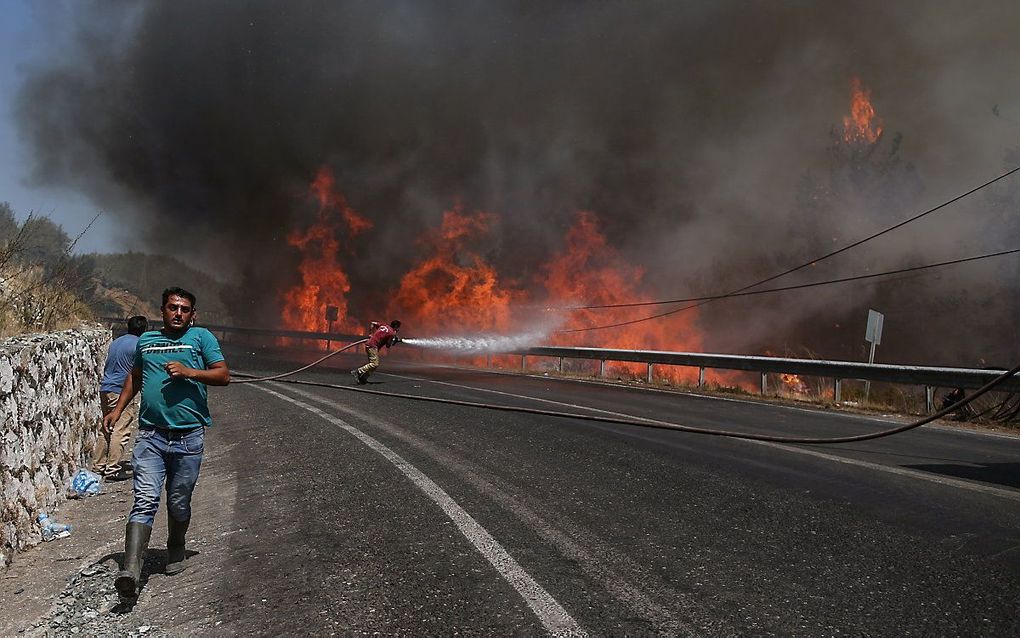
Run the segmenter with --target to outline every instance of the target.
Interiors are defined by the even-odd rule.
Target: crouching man
[[[127,378],[116,406],[105,418],[107,428],[114,424],[136,393],[141,392],[138,434],[132,457],[134,502],[127,521],[123,569],[117,574],[115,586],[122,597],[133,598],[137,596],[143,562],[164,483],[167,496],[168,529],[166,574],[175,574],[184,569],[186,535],[191,519],[191,497],[197,481],[203,456],[204,431],[211,423],[207,400],[207,385],[224,386],[230,382],[229,370],[215,336],[204,328],[193,326],[196,297],[182,288],[169,288],[163,291],[161,310],[164,326],[162,330],[145,332],[138,339],[132,372]]]

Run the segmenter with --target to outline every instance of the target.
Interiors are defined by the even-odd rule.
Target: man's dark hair
[[[162,299],[161,308],[166,306],[170,296],[179,296],[189,300],[193,310],[196,304],[196,298],[194,294],[179,287],[171,287],[164,290],[162,294]]]
[[[394,330],[399,329],[401,325],[400,321],[395,319],[391,321],[390,325]]]
[[[127,322],[127,333],[138,336],[148,330],[148,322],[145,316],[131,316]]]

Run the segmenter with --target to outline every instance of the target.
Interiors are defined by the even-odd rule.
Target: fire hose
[[[368,339],[366,338],[347,345],[322,357],[317,360],[302,367],[285,373],[266,377],[250,378],[241,379],[236,381],[231,380],[230,384],[249,383],[277,380],[301,372],[315,366],[332,357],[351,348],[366,342]],[[237,373],[232,376],[239,376],[250,377],[250,375]]]
[[[403,399],[500,411],[585,420],[606,423],[663,429],[695,434],[777,443],[830,444],[857,442],[881,438],[901,433],[924,425],[954,412],[970,403],[1020,372],[1020,364],[993,379],[967,397],[928,416],[894,428],[866,434],[849,436],[820,438],[779,436],[695,427],[653,419],[635,418],[631,419],[581,414],[541,409],[394,393],[321,382],[294,380],[280,381],[286,383],[329,388]],[[365,339],[352,343],[296,370],[273,376],[232,380],[230,384],[262,382],[281,379],[312,367],[333,356],[368,341]],[[238,372],[235,376],[251,377]]]

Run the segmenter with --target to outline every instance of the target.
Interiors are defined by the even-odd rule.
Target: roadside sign
[[[882,332],[884,320],[884,315],[874,310],[869,310],[866,332],[865,338],[867,342],[877,345],[881,343]]]

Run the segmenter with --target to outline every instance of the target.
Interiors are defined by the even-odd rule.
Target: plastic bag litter
[[[68,485],[67,494],[68,498],[77,498],[99,494],[102,490],[102,480],[99,475],[84,469],[79,469],[75,475],[70,480]]]

